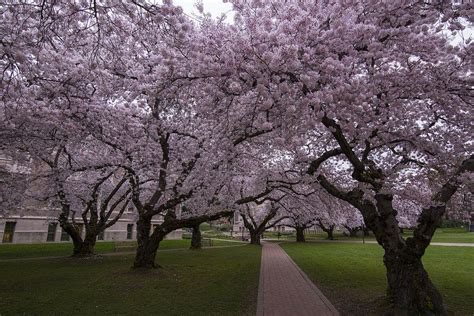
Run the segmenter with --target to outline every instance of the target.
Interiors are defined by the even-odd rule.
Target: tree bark
[[[395,315],[425,315],[429,314],[442,315],[446,315],[446,311],[444,307],[442,297],[429,278],[427,271],[424,268],[421,259],[410,254],[405,251],[396,252],[396,253],[386,251],[384,257],[384,261],[387,271],[387,276],[388,286],[387,293],[393,304],[393,311]]]
[[[250,231],[250,244],[259,245],[261,245],[261,233],[254,231]]]
[[[333,232],[335,227],[335,224],[329,225],[326,227],[321,220],[318,220],[318,221],[317,225],[328,235],[326,239],[329,240],[334,240]]]
[[[392,204],[393,196],[389,194],[377,194],[375,198],[377,202],[375,207],[375,205],[366,204],[363,210],[364,221],[367,225],[374,233],[378,243],[385,249],[384,262],[387,272],[387,294],[393,305],[393,311],[395,315],[425,315],[429,314],[442,315],[446,314],[442,297],[429,278],[428,274],[424,268],[421,259],[424,253],[425,246],[423,241],[413,238],[409,238],[405,241],[402,236],[396,218],[397,213]],[[371,216],[376,207],[378,211],[379,216]]]
[[[74,242],[74,250],[73,257],[86,257],[93,256],[94,254],[94,250],[96,242],[96,238],[97,234],[94,232],[87,232],[85,238],[79,242]]]
[[[151,223],[151,217],[143,217],[138,220],[137,225],[137,242],[138,244],[135,258],[133,268],[142,268],[147,269],[160,267],[155,262],[156,253],[159,247],[160,242],[161,242],[166,234],[163,233],[161,229],[156,229],[150,237]]]
[[[86,257],[93,256],[94,254],[94,249],[95,243],[85,242],[84,240],[84,242],[76,247],[75,245],[74,250],[73,257]]]
[[[305,242],[304,228],[302,227],[297,227],[295,228],[296,230],[296,241],[299,242]]]
[[[336,225],[330,225],[328,229],[326,231],[327,235],[328,235],[326,239],[330,240],[334,240],[334,236],[333,234],[335,226]]]
[[[60,224],[61,228],[71,237],[73,244],[73,250],[72,257],[84,257],[93,255],[93,252],[95,244],[95,240],[90,239],[90,234],[85,237],[89,237],[83,240],[80,234],[77,230],[75,226],[69,222],[64,222]]]
[[[222,212],[210,215],[204,215],[197,217],[185,219],[177,219],[174,212],[170,212],[164,216],[163,222],[155,228],[152,234],[150,236],[151,226],[151,220],[153,215],[147,215],[142,212],[137,223],[137,241],[138,245],[133,268],[154,268],[161,267],[155,263],[156,253],[159,248],[160,243],[167,234],[177,229],[185,227],[191,228],[198,227],[201,223],[218,219],[224,216],[228,216],[234,213],[230,211],[224,211]]]
[[[156,241],[151,241],[151,239],[144,244],[142,248],[137,250],[134,263],[133,268],[143,268],[147,269],[154,268],[160,268],[161,266],[155,263],[156,255],[158,249],[161,241],[163,240],[164,236],[162,238],[161,236],[156,238]]]
[[[202,241],[201,232],[199,228],[199,225],[195,225],[192,229],[192,232],[191,245],[190,249],[197,250],[202,249]]]

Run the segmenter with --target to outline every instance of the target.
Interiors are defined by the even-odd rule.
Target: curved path
[[[278,244],[263,242],[262,259],[258,295],[257,312],[257,316],[299,315],[315,315],[319,316],[340,315],[334,307],[322,293],[310,280],[306,275],[281,248]]]

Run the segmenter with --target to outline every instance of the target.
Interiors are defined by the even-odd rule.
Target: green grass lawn
[[[255,315],[260,263],[261,247],[248,246],[214,249],[205,249],[201,251],[190,251],[163,252],[158,254],[157,261],[164,268],[147,272],[130,270],[134,256],[116,256],[99,259],[74,259],[70,258],[9,262],[0,262],[0,315],[101,315],[106,314],[121,315],[125,314],[138,315]]]
[[[202,238],[210,238],[225,239],[237,241],[240,240],[240,236],[237,235],[233,236],[230,235],[229,232],[225,232],[218,229],[217,226],[212,226],[208,223],[207,222],[200,224],[200,227]],[[191,239],[192,234],[190,229],[186,229],[183,233],[183,238],[186,239]]]
[[[442,242],[463,243],[474,243],[474,232],[468,232],[462,228],[440,228],[436,230],[436,231],[434,236],[432,240],[434,242]],[[406,233],[411,233],[410,231]]]
[[[40,244],[0,244],[0,259],[21,258],[43,257],[56,256],[68,256],[72,254],[73,247],[72,243],[44,243]],[[165,240],[160,243],[160,249],[163,250],[170,249],[189,248],[191,240]],[[97,242],[95,249],[95,253],[103,253],[114,252],[115,248],[115,242]],[[213,240],[213,246],[219,246],[236,245],[236,243],[217,240]],[[135,246],[137,242],[128,242],[124,243],[122,242],[119,244],[130,244],[131,248],[127,249],[123,251],[133,251],[133,246]]]
[[[385,270],[382,260],[383,250],[380,246],[372,244],[312,243],[285,243],[281,246],[307,274],[341,312],[350,315],[381,315],[386,307],[384,299],[386,284]],[[449,310],[456,315],[474,315],[474,248],[464,247],[437,247],[429,247],[423,261],[426,268],[432,280],[442,294]]]
[[[467,232],[466,229],[460,228],[438,228],[432,240],[434,242],[464,243],[474,243],[474,232]],[[323,240],[327,238],[327,234],[323,232],[322,233],[306,232],[305,236],[307,240]],[[334,232],[334,236],[336,240],[362,240],[361,236],[356,237],[352,237],[344,236],[342,232]],[[296,238],[295,233],[285,233],[280,236],[280,239],[287,240],[295,240]],[[278,237],[276,232],[267,232],[264,234],[265,238],[276,238]],[[407,238],[413,235],[413,231],[409,230],[405,230],[403,236]],[[375,240],[374,236],[364,237],[368,240]]]

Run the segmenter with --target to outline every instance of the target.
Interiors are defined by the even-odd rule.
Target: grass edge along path
[[[441,243],[470,243],[474,245],[474,232],[468,232],[466,228],[438,228],[433,237],[432,242]],[[265,232],[264,237],[268,239],[279,239],[283,241],[288,240],[296,240],[295,232],[281,232],[281,233],[270,231],[272,232]],[[345,236],[341,231],[334,231],[334,237],[336,241],[350,241],[354,242],[358,241],[362,242],[363,239],[360,231],[358,236],[354,237]],[[305,236],[307,241],[314,240],[326,240],[327,234],[323,232],[306,231]],[[404,238],[412,237],[413,231],[406,228],[403,234]],[[367,241],[376,241],[372,234],[364,239]]]
[[[330,300],[342,314],[359,315],[379,315],[384,313],[389,306],[385,299],[386,283],[385,268],[382,261],[383,251],[378,245],[369,244],[327,243],[284,243],[279,244]],[[422,260],[432,280],[442,294],[449,311],[457,315],[472,315],[474,311],[474,254],[474,248],[468,247],[428,247],[427,252]]]

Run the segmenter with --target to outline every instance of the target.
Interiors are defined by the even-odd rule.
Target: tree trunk
[[[92,256],[94,255],[94,251],[95,243],[92,243],[84,241],[79,246],[78,244],[77,248],[75,244],[74,250],[73,257],[87,257]]]
[[[94,250],[96,242],[96,234],[92,232],[88,233],[87,232],[86,238],[82,241],[79,243],[74,242],[74,250],[73,257],[86,257],[93,256],[94,254]]]
[[[397,212],[392,206],[393,196],[388,194],[377,194],[376,196],[378,216],[366,216],[374,214],[375,209],[373,205],[367,204],[363,214],[365,223],[373,231],[378,243],[385,249],[384,262],[387,272],[387,294],[393,304],[393,313],[396,315],[425,315],[430,314],[441,315],[445,315],[446,311],[443,305],[442,297],[431,281],[421,261],[425,247],[419,245],[420,241],[414,238],[403,239],[401,235],[397,219],[396,218]]]
[[[441,315],[446,315],[446,311],[444,307],[442,297],[429,278],[428,274],[424,268],[421,259],[408,254],[407,251],[401,251],[397,253],[390,253],[386,251],[384,257],[384,261],[387,271],[387,276],[388,286],[387,293],[393,304],[393,311],[395,315],[426,315],[430,314]]]
[[[326,232],[328,236],[327,237],[328,240],[334,240],[333,232],[334,232],[335,225],[330,225],[328,229],[326,229]]]
[[[137,225],[137,242],[138,244],[135,258],[133,268],[141,268],[148,269],[160,267],[155,262],[156,253],[159,247],[160,242],[162,241],[165,235],[162,233],[160,228],[156,229],[150,237],[151,222],[151,218],[143,217],[138,220]]]
[[[192,234],[191,245],[190,249],[197,250],[202,249],[202,240],[201,233],[199,227],[199,225],[195,225],[192,229]]]
[[[327,234],[328,235],[326,239],[329,240],[334,240],[333,231],[334,230],[329,230],[326,232]]]
[[[296,241],[299,242],[305,242],[304,228],[300,227],[296,227]]]
[[[86,229],[84,241],[83,239],[82,242],[77,248],[75,244],[74,252],[73,256],[78,257],[84,257],[93,256],[94,254],[94,250],[96,243],[97,237],[102,228],[95,224],[87,223],[85,229]]]
[[[250,244],[259,245],[261,245],[261,234],[255,231],[250,231],[250,235],[251,241],[250,239]]]
[[[344,226],[347,230],[349,234],[349,237],[357,237],[357,233],[359,229],[360,228],[353,228],[348,226]]]
[[[139,249],[137,247],[137,250],[134,263],[133,268],[142,268],[147,269],[156,268],[160,268],[161,266],[155,263],[156,255],[158,249],[161,241],[163,240],[164,236],[163,237],[151,238]]]
[[[321,220],[318,220],[318,221],[317,225],[328,235],[326,239],[329,240],[334,240],[333,232],[335,227],[335,224],[329,225],[327,227],[323,224]]]
[[[64,222],[59,226],[71,237],[73,244],[73,252],[72,256],[75,257],[88,256],[86,255],[90,254],[90,248],[88,244],[84,246],[84,242],[81,236],[74,225],[69,222]],[[89,252],[88,250],[87,248],[89,248]],[[93,245],[92,248],[93,250]]]

